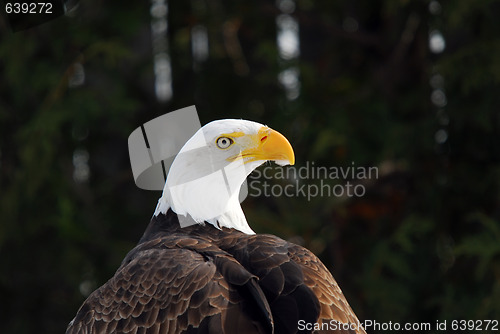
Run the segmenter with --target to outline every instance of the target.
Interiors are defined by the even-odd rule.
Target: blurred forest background
[[[267,124],[287,136],[294,147],[298,168],[313,160],[317,166],[378,166],[379,178],[365,182],[366,195],[359,198],[316,197],[309,201],[303,197],[250,197],[242,204],[250,224],[258,233],[270,233],[301,243],[315,252],[332,271],[359,318],[387,322],[431,322],[459,319],[500,319],[500,1],[313,0],[247,1],[198,0],[112,1],[80,0],[79,7],[65,16],[31,29],[12,33],[4,16],[0,22],[0,333],[62,333],[88,294],[111,277],[128,251],[137,243],[151,216],[160,193],[141,190],[134,185],[128,154],[127,137],[139,125],[167,112],[196,104],[202,124],[221,118],[244,118]]]

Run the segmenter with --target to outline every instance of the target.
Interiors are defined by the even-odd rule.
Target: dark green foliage
[[[297,0],[294,15],[300,26],[301,57],[289,62],[300,69],[301,96],[289,102],[276,78],[287,63],[278,59],[275,17],[280,14],[273,1],[234,2],[224,1],[169,1],[169,39],[174,96],[169,103],[156,103],[150,28],[150,2],[82,1],[76,17],[63,17],[33,29],[12,33],[0,20],[0,333],[63,332],[87,294],[111,277],[128,250],[140,239],[160,194],[140,190],[134,185],[127,152],[127,137],[138,125],[170,111],[196,103],[202,123],[221,118],[246,118],[267,124],[287,135],[296,151],[297,168],[313,161],[318,166],[377,166],[379,178],[363,182],[367,193],[360,198],[316,197],[249,197],[242,206],[255,231],[274,234],[303,244],[318,255],[334,274],[359,318],[402,323],[500,318],[500,47],[499,30],[500,2],[459,0],[443,3],[440,14],[429,14],[428,1],[321,1]],[[207,27],[211,55],[193,72],[190,29],[198,23]],[[91,178],[80,184],[73,179],[74,153],[88,151]],[[437,72],[443,77],[447,103],[440,108],[431,102],[431,79]],[[433,55],[428,48],[429,31],[439,28],[446,40],[445,52]],[[67,86],[77,61],[84,66],[85,84],[72,88]],[[349,32],[342,28],[349,16],[357,21],[359,29]],[[228,51],[235,41],[242,53]],[[319,184],[320,180],[304,180],[305,184]],[[287,180],[273,180],[272,184],[286,184]],[[332,185],[345,181],[327,180]]]

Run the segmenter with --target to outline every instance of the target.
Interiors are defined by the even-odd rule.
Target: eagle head
[[[207,222],[217,227],[223,226],[236,229],[248,234],[255,234],[247,223],[238,199],[241,186],[249,174],[256,168],[267,161],[273,161],[280,165],[293,165],[295,161],[294,152],[288,140],[280,133],[266,126],[253,121],[226,119],[211,122],[202,127],[188,140],[174,160],[169,171],[162,195],[158,203],[155,214],[166,213],[167,209],[172,209],[179,217],[181,222],[203,223]]]

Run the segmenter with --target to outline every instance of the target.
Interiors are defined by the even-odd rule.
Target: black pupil
[[[220,141],[220,145],[224,147],[228,144],[228,140],[226,138],[222,138]]]

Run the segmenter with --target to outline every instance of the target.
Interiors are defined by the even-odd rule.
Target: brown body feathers
[[[217,229],[210,224],[190,226],[180,229],[176,214],[169,210],[166,215],[161,214],[153,218],[139,244],[126,256],[114,277],[89,296],[67,329],[67,334],[78,333],[218,333],[238,334],[253,333],[311,333],[311,329],[324,323],[323,328],[329,333],[365,333],[362,328],[357,329],[358,321],[333,277],[317,257],[306,249],[271,235],[248,235],[233,229]],[[331,326],[335,321],[352,324],[352,330],[338,331]]]

